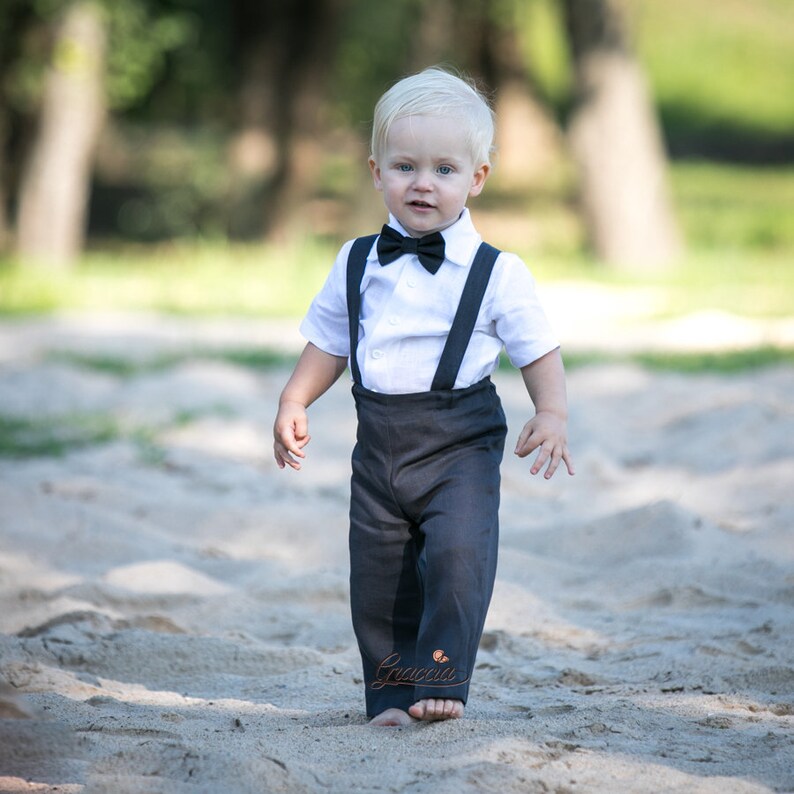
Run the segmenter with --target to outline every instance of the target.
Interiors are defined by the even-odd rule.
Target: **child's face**
[[[490,169],[489,164],[474,164],[459,123],[456,119],[417,115],[398,119],[392,125],[380,160],[370,158],[369,163],[376,189],[383,192],[385,205],[411,236],[419,237],[445,228],[457,221],[469,196],[480,194]]]

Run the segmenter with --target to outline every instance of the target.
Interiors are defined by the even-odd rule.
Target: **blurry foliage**
[[[150,4],[139,0],[106,0],[105,5],[109,28],[107,91],[110,107],[116,109],[124,109],[133,107],[148,95],[156,81],[165,73],[166,54],[190,44],[195,45],[198,32],[199,20],[183,11],[170,11],[157,14]]]
[[[393,0],[384,4],[367,0],[354,0],[346,15],[344,29],[346,34],[341,44],[334,70],[332,105],[334,122],[341,125],[351,125],[365,140],[368,136],[373,106],[379,95],[407,69],[407,64],[400,62],[400,49],[393,46],[394,41],[406,41],[412,35],[412,25],[415,21],[417,8],[422,0]]]
[[[518,3],[516,18],[516,27],[522,48],[522,54],[536,83],[536,87],[541,98],[563,116],[571,102],[572,80],[567,43],[564,34],[560,3],[556,0],[529,0],[529,2]]]
[[[131,110],[145,102],[154,87],[166,76],[169,56],[177,63],[188,67],[173,71],[173,77],[179,84],[190,84],[189,73],[197,71],[202,81],[212,75],[212,68],[207,60],[209,52],[201,47],[203,37],[212,35],[201,12],[211,10],[212,3],[206,0],[93,0],[103,8],[108,30],[106,91],[109,105],[114,110]],[[5,89],[14,106],[25,112],[34,112],[40,98],[45,70],[52,63],[61,64],[71,56],[66,50],[51,51],[51,32],[64,8],[65,0],[35,0],[31,5],[34,13],[22,30],[21,54],[5,76]],[[0,34],[25,4],[22,0],[6,0],[0,15]]]
[[[227,220],[222,201],[233,190],[232,175],[225,162],[225,137],[211,126],[200,126],[186,130],[174,126],[151,128],[144,124],[128,122],[101,146],[98,180],[92,195],[91,218],[93,231],[100,234],[112,228],[128,239],[146,242],[187,237],[207,240],[225,237]]]
[[[105,10],[110,35],[108,94],[114,112],[92,195],[92,236],[142,241],[197,237],[213,241],[233,235],[239,207],[262,201],[260,186],[229,169],[228,141],[240,116],[238,93],[250,31],[240,30],[241,20],[265,16],[278,0],[96,0]],[[791,45],[794,8],[791,0],[624,0],[641,59],[646,67],[673,155],[777,163],[794,157],[794,49]],[[336,145],[343,135],[366,146],[373,103],[398,76],[426,65],[417,49],[423,16],[429,9],[449,15],[453,29],[441,58],[471,70],[476,56],[476,32],[468,22],[485,11],[496,28],[515,31],[528,73],[540,98],[563,120],[571,99],[572,75],[557,0],[346,0],[338,4],[341,36],[335,58],[327,66],[332,76],[325,109],[335,142],[320,141],[327,155],[317,174],[315,189],[319,200],[348,201],[360,188],[367,169],[354,146]],[[791,169],[748,171],[737,167],[693,164],[673,168],[673,187],[688,238],[698,250],[719,246],[776,252],[792,246]],[[0,7],[0,48],[5,48],[0,102],[30,120],[38,103],[51,42],[51,25],[67,0],[2,0]],[[551,186],[551,182],[507,210],[559,230],[524,245],[567,255],[577,254],[582,231],[575,227],[570,180]],[[488,192],[476,206],[501,212],[512,197]],[[30,132],[28,124],[15,137],[22,142],[11,158],[17,164]]]

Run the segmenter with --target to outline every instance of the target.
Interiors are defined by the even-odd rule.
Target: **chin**
[[[440,220],[437,218],[432,219],[416,218],[406,218],[405,222],[399,218],[401,225],[414,236],[424,236],[445,229],[457,220],[457,218],[450,220]]]

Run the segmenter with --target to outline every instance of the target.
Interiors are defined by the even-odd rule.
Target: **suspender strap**
[[[354,242],[349,253],[347,265],[347,301],[350,341],[350,367],[354,382],[361,385],[361,377],[357,357],[357,352],[359,337],[359,321],[361,300],[360,287],[366,265],[368,255],[378,235],[378,234],[357,238]]]
[[[486,243],[481,243],[471,266],[470,272],[464,287],[458,309],[454,319],[431,386],[431,390],[453,389],[462,362],[471,337],[488,283],[495,263],[501,251]]]

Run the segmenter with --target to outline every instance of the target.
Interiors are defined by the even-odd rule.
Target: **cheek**
[[[398,195],[402,192],[402,188],[401,184],[397,181],[393,180],[384,180],[382,183],[382,189],[384,193],[391,195]]]

